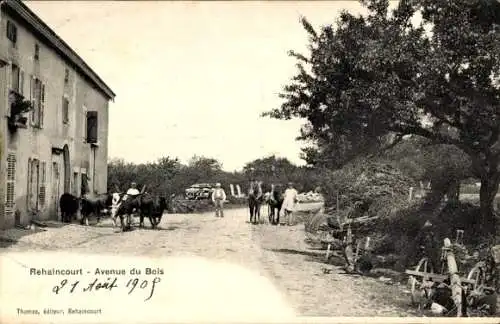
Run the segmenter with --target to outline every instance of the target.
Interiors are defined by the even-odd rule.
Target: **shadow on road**
[[[319,250],[315,249],[316,251],[292,250],[294,249],[265,249],[273,252],[282,253],[296,255],[301,255],[306,257],[304,261],[310,262],[314,262],[322,264],[328,264],[341,267],[345,265],[345,261],[342,256],[336,255],[330,255],[328,262],[325,257],[325,252],[315,252]]]

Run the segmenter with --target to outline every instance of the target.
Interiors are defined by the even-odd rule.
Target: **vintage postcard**
[[[500,0],[224,1],[40,1],[0,0],[0,323],[170,323],[174,322],[389,323],[422,323],[443,322],[499,323],[500,258]]]

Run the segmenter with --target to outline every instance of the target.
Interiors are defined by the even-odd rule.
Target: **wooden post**
[[[459,275],[458,274],[458,269],[455,257],[452,249],[452,245],[450,239],[446,238],[444,241],[444,246],[446,253],[446,258],[448,267],[448,271],[450,276],[450,286],[453,300],[457,309],[457,317],[463,317],[462,310],[462,289]]]
[[[408,202],[411,202],[413,198],[413,189],[415,188],[411,187],[409,189],[409,193]]]
[[[336,204],[337,214],[338,214],[340,210],[339,207],[340,200],[339,197],[339,192],[337,192],[336,199]]]

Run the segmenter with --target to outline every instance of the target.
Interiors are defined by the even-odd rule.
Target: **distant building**
[[[115,94],[79,56],[21,1],[15,0],[0,1],[0,113],[2,117],[0,124],[0,184],[0,228],[9,228],[18,223],[26,224],[34,218],[39,220],[59,219],[58,200],[62,193],[69,192],[80,196],[82,184],[87,184],[87,190],[102,193],[107,191],[108,121],[108,102],[114,99]],[[30,111],[17,113],[29,101],[34,108]]]

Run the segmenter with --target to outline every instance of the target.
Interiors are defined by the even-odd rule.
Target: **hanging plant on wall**
[[[33,109],[32,103],[28,100],[25,100],[23,96],[17,93],[18,92],[10,91],[11,106],[10,115],[8,118],[9,129],[13,132],[20,128],[27,128],[28,117],[25,116],[25,114]]]

